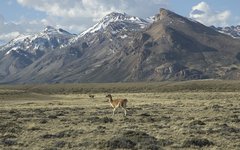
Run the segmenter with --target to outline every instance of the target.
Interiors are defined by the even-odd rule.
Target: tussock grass
[[[229,81],[193,81],[191,82],[184,82],[148,83],[144,86],[145,83],[94,84],[66,85],[35,85],[1,86],[0,91],[0,149],[234,149],[238,149],[240,145],[239,139],[240,125],[240,96],[237,82]],[[113,98],[126,98],[129,100],[128,107],[128,114],[125,118],[122,109],[116,110],[116,115],[112,117],[112,109],[109,105],[105,96],[107,93],[113,93]],[[88,93],[95,94],[95,99],[89,98]]]

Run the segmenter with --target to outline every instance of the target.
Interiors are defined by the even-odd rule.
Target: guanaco
[[[89,94],[89,97],[93,99],[95,96],[91,94]]]
[[[116,109],[120,107],[124,110],[125,117],[127,114],[126,108],[128,100],[126,99],[117,99],[113,100],[111,94],[109,94],[105,96],[109,98],[110,105],[113,107],[113,116],[114,114]]]

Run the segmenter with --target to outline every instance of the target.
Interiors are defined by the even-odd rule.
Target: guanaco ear
[[[111,94],[107,94],[106,97],[111,97]]]

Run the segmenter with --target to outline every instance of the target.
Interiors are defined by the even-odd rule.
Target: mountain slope
[[[11,41],[5,45],[0,48],[0,79],[5,77],[6,76],[14,74],[20,71],[24,68],[28,66],[38,59],[40,58],[50,51],[54,50],[68,43],[69,39],[74,37],[75,35],[71,34],[66,31],[62,29],[56,29],[50,26],[47,26],[42,32],[32,35],[21,35]]]
[[[3,83],[58,83],[97,82],[116,82],[139,81],[187,80],[196,79],[240,79],[240,40],[218,32],[214,29],[203,25],[195,21],[190,20],[166,9],[161,9],[159,14],[154,17],[154,22],[150,24],[141,19],[136,19],[132,22],[126,14],[120,14],[114,13],[107,16],[94,26],[85,32],[75,37],[71,38],[69,43],[52,51],[50,51],[21,70],[4,78]]]
[[[94,36],[94,34],[110,34],[115,35],[125,31],[125,32],[132,31],[139,31],[145,28],[149,25],[149,22],[148,22],[143,19],[133,16],[131,16],[125,13],[124,14],[115,12],[111,12],[113,13],[108,14],[97,23],[93,26],[86,30],[76,37],[72,39],[70,44],[74,44],[77,41],[83,37]],[[125,39],[126,35],[125,35],[120,36]]]
[[[219,33],[214,30],[199,23],[195,22],[164,9],[163,8],[158,16],[158,20],[145,32],[151,37],[145,43],[143,49],[149,52],[141,62],[139,66],[142,68],[143,76],[143,80],[186,80],[190,79],[213,78],[224,78],[238,79],[239,65],[239,61],[237,57],[239,50],[238,50],[240,46],[239,41],[223,34]]]
[[[104,81],[107,77],[104,75],[109,73],[108,72],[104,73],[103,70],[101,75],[96,75],[95,72],[101,71],[104,66],[110,61],[115,59],[118,55],[118,54],[122,53],[121,49],[127,45],[132,38],[132,34],[140,31],[149,24],[142,19],[125,14],[117,13],[111,13],[105,17],[98,23],[94,27],[104,24],[104,28],[97,30],[87,32],[71,39],[70,38],[70,42],[57,51],[53,51],[44,56],[25,68],[20,72],[6,78],[5,81],[10,82],[12,81],[17,82],[85,82],[91,82],[97,80],[101,82],[100,80]],[[121,80],[126,77],[116,77],[120,74],[117,74],[113,80],[113,77],[106,79],[110,82]],[[92,78],[96,78],[93,81]]]

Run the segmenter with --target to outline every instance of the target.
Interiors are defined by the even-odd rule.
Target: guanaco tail
[[[128,100],[126,99],[117,99],[113,100],[111,94],[109,94],[105,96],[109,98],[110,105],[113,107],[113,116],[114,114],[116,109],[120,107],[121,108],[124,110],[125,117],[127,115],[127,111],[126,108]]]

